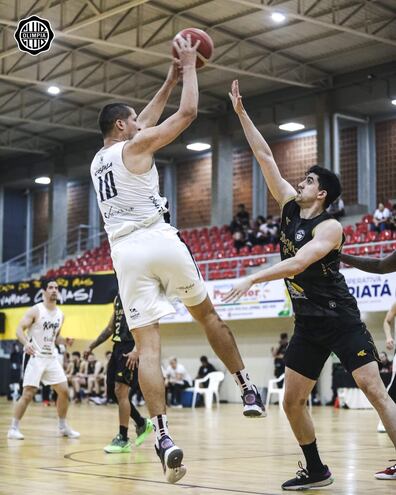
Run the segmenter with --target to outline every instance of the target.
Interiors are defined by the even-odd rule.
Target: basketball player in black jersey
[[[136,431],[137,437],[134,444],[138,447],[153,430],[152,422],[147,418],[143,418],[132,403],[132,391],[137,388],[138,379],[137,375],[138,361],[138,356],[132,334],[128,328],[120,298],[118,293],[114,301],[114,312],[107,326],[89,346],[86,352],[90,352],[105,341],[111,336],[114,343],[111,357],[108,364],[106,380],[107,386],[107,399],[111,399],[118,403],[119,409],[119,432],[109,445],[103,449],[108,453],[122,453],[131,452],[131,444],[128,437],[128,430],[129,416],[133,419],[136,425]]]
[[[344,278],[339,272],[340,254],[344,240],[341,224],[329,216],[325,209],[341,194],[341,186],[335,174],[318,166],[311,167],[304,178],[295,190],[281,175],[268,145],[250,119],[243,106],[237,81],[233,81],[230,95],[235,111],[239,118],[246,137],[258,162],[271,193],[282,209],[280,242],[281,248],[281,262],[267,269],[262,270],[240,280],[224,298],[227,303],[237,299],[254,284],[284,278],[292,301],[295,315],[295,330],[285,355],[285,385],[284,408],[293,431],[303,451],[307,465],[304,469],[301,463],[296,477],[282,484],[284,490],[298,490],[329,485],[334,481],[328,467],[323,464],[318,453],[313,422],[306,405],[309,396],[330,353],[334,352],[376,409],[392,441],[396,447],[396,404],[389,398],[379,373],[378,354],[370,334],[361,320],[356,301],[350,294]]]

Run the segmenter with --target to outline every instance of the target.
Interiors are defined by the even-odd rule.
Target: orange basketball
[[[190,35],[192,44],[193,46],[197,40],[200,40],[200,44],[197,51],[198,57],[197,55],[196,66],[197,68],[201,68],[209,61],[213,54],[214,49],[214,45],[212,40],[210,36],[204,31],[200,29],[196,28],[187,28],[177,33],[174,38],[175,40],[180,36],[187,40],[187,35]],[[177,52],[173,46],[172,53],[174,57],[178,58]]]

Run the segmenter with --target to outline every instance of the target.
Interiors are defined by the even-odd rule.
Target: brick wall
[[[177,172],[177,218],[178,228],[185,228],[209,225],[211,218],[211,156],[208,155],[200,159],[181,163],[176,167]]]
[[[89,183],[87,182],[72,181],[68,183],[67,188],[67,229],[68,231],[82,224],[88,225],[89,215]],[[69,237],[68,242],[77,240],[77,231]]]
[[[347,128],[341,130],[340,135],[340,175],[343,192],[342,197],[345,204],[357,204],[358,200],[358,170],[357,147],[357,127]]]
[[[49,228],[48,221],[48,210],[49,190],[40,190],[34,192],[32,204],[33,214],[32,223],[33,221],[32,233],[33,237],[32,241],[34,247],[47,241]]]
[[[376,189],[378,202],[386,202],[387,200],[396,198],[396,120],[389,120],[387,121],[376,123],[375,134],[376,132],[376,151],[377,177],[376,181],[377,185]]]
[[[252,211],[252,154],[250,150],[239,150],[233,152],[233,210],[236,214],[237,205],[242,203],[245,204],[247,210],[251,213]]]
[[[283,177],[295,187],[304,176],[305,171],[311,166],[317,164],[317,153],[316,136],[312,135],[288,140],[278,141],[270,144],[275,160]],[[280,215],[279,206],[268,191],[268,213],[276,216]]]

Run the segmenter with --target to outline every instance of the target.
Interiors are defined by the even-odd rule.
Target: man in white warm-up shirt
[[[77,438],[81,435],[69,427],[66,422],[66,417],[68,406],[68,395],[67,378],[58,358],[55,346],[59,338],[61,328],[65,317],[57,306],[58,286],[56,282],[52,280],[43,282],[43,302],[35,305],[28,309],[17,328],[17,338],[23,344],[25,353],[24,360],[26,364],[24,372],[22,396],[15,405],[11,426],[8,432],[8,439],[23,440],[24,436],[19,429],[19,424],[29,404],[35,395],[41,381],[46,385],[51,385],[57,394],[57,409],[59,420],[59,435],[71,438]]]

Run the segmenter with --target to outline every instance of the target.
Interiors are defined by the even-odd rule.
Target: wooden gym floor
[[[172,435],[184,452],[188,473],[178,485],[169,485],[165,481],[150,438],[139,448],[133,448],[132,454],[105,454],[103,448],[117,432],[117,409],[115,405],[97,406],[93,404],[71,405],[69,412],[69,423],[82,434],[79,440],[70,440],[56,437],[56,421],[55,406],[45,407],[40,404],[32,404],[21,423],[21,430],[25,436],[24,441],[7,440],[6,435],[12,411],[12,404],[0,397],[0,495],[64,495],[68,494],[109,495],[124,493],[139,495],[163,495],[174,494],[197,495],[272,495],[284,493],[280,488],[281,483],[293,476],[302,457],[283,414],[276,406],[271,406],[268,418],[255,420],[244,418],[238,405],[221,405],[219,409],[169,409],[168,414]],[[374,472],[390,465],[388,459],[395,459],[395,452],[387,435],[376,433],[377,416],[372,410],[335,410],[330,407],[316,407],[313,411],[323,461],[329,464],[335,478],[335,484],[320,490],[315,490],[316,494],[368,495],[396,495],[396,481],[380,481],[373,477]],[[134,439],[134,429],[130,430]]]

